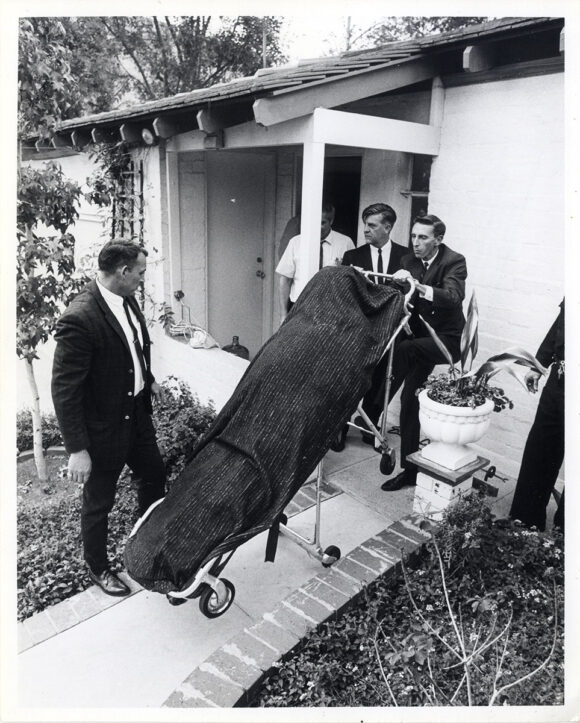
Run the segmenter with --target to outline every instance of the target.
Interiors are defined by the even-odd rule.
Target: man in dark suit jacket
[[[454,361],[459,360],[461,336],[465,322],[462,305],[465,294],[465,282],[467,275],[465,257],[444,245],[445,224],[435,215],[424,215],[414,219],[411,234],[412,253],[403,257],[401,270],[395,273],[395,277],[403,279],[411,275],[416,281],[416,295],[410,323],[413,338],[402,340],[396,344],[393,358],[392,379],[390,398],[394,395],[404,382],[401,398],[400,422],[401,440],[401,464],[404,471],[383,483],[382,490],[391,491],[416,483],[417,467],[406,461],[406,456],[416,451],[419,445],[420,427],[418,414],[419,408],[416,391],[426,380],[436,364],[446,363],[446,360],[418,316],[423,317],[436,332],[451,354]]]
[[[143,514],[152,503],[165,494],[165,468],[157,445],[151,417],[151,395],[159,399],[161,392],[150,369],[150,341],[144,318],[133,295],[144,277],[147,252],[136,244],[126,241],[111,241],[103,247],[98,257],[99,277],[90,283],[71,303],[57,323],[55,336],[56,342],[52,379],[53,402],[66,449],[70,456],[68,465],[69,477],[75,482],[83,484],[81,531],[85,558],[91,579],[109,595],[127,595],[131,591],[110,569],[107,552],[108,516],[114,504],[117,480],[125,464],[129,465],[138,480],[139,513]]]
[[[560,469],[564,460],[565,442],[565,307],[564,299],[560,305],[560,312],[537,351],[536,358],[546,367],[551,367],[550,373],[541,395],[533,424],[527,439],[509,516],[519,520],[528,526],[535,526],[544,532],[546,524],[546,509]],[[554,518],[554,525],[564,532],[564,494],[562,492]],[[534,369],[526,373],[526,384],[531,391],[537,392],[540,373]]]
[[[366,243],[352,250],[345,252],[342,264],[355,266],[365,270],[393,274],[401,268],[401,260],[408,252],[408,248],[392,242],[390,238],[391,231],[396,221],[396,213],[392,207],[383,203],[375,203],[365,208],[362,213]],[[371,386],[364,397],[362,405],[365,412],[376,426],[384,406],[385,380],[387,361],[386,354],[374,370]],[[374,436],[363,433],[363,441],[374,445]],[[359,416],[355,422],[361,426],[366,426]],[[378,276],[377,283],[385,283]],[[335,448],[340,451],[342,444]]]

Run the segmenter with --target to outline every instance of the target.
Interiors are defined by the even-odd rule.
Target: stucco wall
[[[519,345],[534,353],[557,313],[564,291],[564,74],[552,75],[494,82],[446,89],[440,153],[432,167],[429,211],[441,217],[447,225],[446,243],[466,256],[468,269],[468,296],[475,287],[479,309],[479,361],[510,346]],[[493,461],[511,473],[517,473],[526,436],[537,405],[537,396],[528,395],[513,378],[501,373],[496,382],[506,389],[515,402],[515,409],[494,416],[490,431],[483,440]]]

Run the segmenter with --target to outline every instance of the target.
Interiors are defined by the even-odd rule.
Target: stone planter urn
[[[478,454],[468,445],[479,440],[485,434],[489,427],[494,405],[491,400],[486,400],[484,404],[475,408],[450,406],[431,400],[428,396],[427,390],[423,390],[418,396],[419,404],[419,420],[424,433],[432,441],[421,450],[421,456],[426,459],[449,469],[455,470],[477,460]]]

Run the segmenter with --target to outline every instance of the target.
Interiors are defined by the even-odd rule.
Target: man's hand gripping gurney
[[[267,341],[252,361],[227,404],[194,450],[186,466],[163,499],[149,509],[136,526],[124,549],[127,571],[144,588],[167,594],[170,599],[201,596],[202,611],[209,616],[221,615],[233,601],[233,586],[226,581],[215,580],[229,559],[222,563],[222,557],[254,536],[278,523],[285,507],[314,470],[369,388],[373,371],[404,314],[403,294],[393,286],[373,284],[352,267],[325,267],[311,279],[280,329]]]

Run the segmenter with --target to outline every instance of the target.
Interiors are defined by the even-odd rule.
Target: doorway
[[[333,229],[346,235],[356,244],[357,235],[360,192],[362,157],[358,156],[331,156],[325,158],[325,162],[323,186],[323,198],[328,200],[334,205],[336,210]]]
[[[208,322],[209,332],[223,346],[231,344],[233,336],[238,336],[240,344],[248,348],[252,359],[264,341],[264,308],[268,301],[264,285],[272,281],[268,277],[268,270],[271,263],[266,242],[273,234],[270,210],[266,206],[272,202],[270,196],[275,184],[274,157],[268,154],[226,151],[207,154],[207,214]]]

